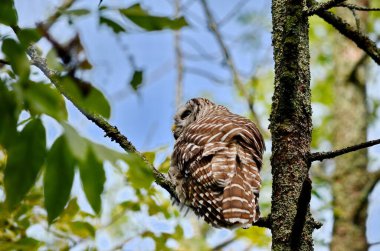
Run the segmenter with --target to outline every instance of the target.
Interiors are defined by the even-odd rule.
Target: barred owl
[[[178,109],[174,118],[175,122],[172,129],[176,140],[172,157],[171,166],[169,170],[169,177],[176,187],[176,192],[181,203],[192,209],[196,215],[200,216],[208,223],[215,227],[233,228],[240,227],[247,228],[258,219],[260,213],[258,203],[259,191],[261,184],[261,179],[259,174],[262,164],[262,155],[265,148],[262,136],[253,122],[241,116],[231,113],[226,107],[215,104],[204,98],[194,98]]]

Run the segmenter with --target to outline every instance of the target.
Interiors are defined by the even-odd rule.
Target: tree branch
[[[310,16],[316,14],[316,13],[321,11],[325,11],[334,7],[336,7],[341,4],[345,2],[347,0],[332,0],[325,2],[317,4],[316,2],[312,7],[307,9],[306,14]]]
[[[330,159],[345,154],[355,151],[365,148],[367,148],[375,145],[380,144],[380,139],[376,139],[378,140],[374,140],[355,145],[338,150],[334,151],[326,152],[321,152],[311,153],[309,156],[309,160],[310,162],[317,161],[321,161],[325,159]]]
[[[266,217],[262,217],[257,220],[257,221],[252,224],[252,226],[254,226],[266,228],[271,229],[272,227],[272,221],[271,214],[270,214]]]
[[[368,54],[376,63],[380,65],[380,50],[377,46],[375,42],[370,39],[366,35],[359,31],[355,29],[341,18],[337,16],[330,12],[322,10],[315,13],[321,18],[338,30],[341,34],[345,36],[351,40],[360,48]],[[308,2],[311,6],[315,5],[315,0],[308,0]]]
[[[380,180],[380,169],[374,172],[369,172],[368,175],[370,178],[369,182],[367,184],[361,192],[361,194],[359,198],[357,199],[357,203],[354,212],[354,219],[358,219],[359,218],[362,211],[368,204],[368,198],[371,193],[375,187],[376,185]]]
[[[340,4],[336,7],[345,7],[351,10],[364,11],[380,11],[380,8],[373,8],[361,6],[356,5],[347,3],[344,3]]]
[[[204,10],[207,20],[208,26],[213,35],[214,35],[221,50],[225,61],[227,64],[232,74],[233,78],[233,82],[236,86],[241,94],[243,95],[247,102],[249,110],[253,117],[254,122],[260,131],[264,134],[268,134],[268,131],[263,129],[261,125],[255,110],[254,107],[254,97],[246,91],[243,83],[238,73],[236,65],[234,63],[230,53],[223,39],[217,23],[209,8],[208,4],[206,0],[201,0],[201,4]]]
[[[58,73],[53,70],[49,69],[47,65],[46,60],[39,55],[37,49],[32,45],[28,48],[27,53],[30,58],[32,64],[41,70],[47,78],[49,78],[52,84],[60,91],[62,95],[66,97],[84,116],[94,123],[104,131],[106,136],[111,138],[111,140],[116,142],[127,152],[136,154],[143,159],[143,160],[153,171],[155,182],[169,192],[169,193],[174,199],[178,201],[178,198],[175,192],[175,188],[173,184],[167,179],[165,175],[161,173],[142,155],[128,139],[127,137],[120,133],[116,126],[110,125],[105,119],[98,115],[87,111],[82,107],[80,107],[70,95],[66,93],[60,82],[60,77]],[[21,28],[16,26],[12,27],[17,36]],[[79,84],[80,79],[72,76],[72,80]]]

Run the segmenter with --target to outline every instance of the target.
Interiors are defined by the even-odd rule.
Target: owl
[[[259,192],[261,184],[260,171],[262,164],[262,156],[265,149],[263,138],[255,124],[248,119],[232,113],[225,106],[217,105],[205,98],[194,98],[178,109],[174,119],[173,131],[175,142],[169,173],[169,177],[175,186],[180,203],[187,206],[208,223],[215,227],[232,228],[240,227],[247,228],[257,221],[260,213],[258,203]]]

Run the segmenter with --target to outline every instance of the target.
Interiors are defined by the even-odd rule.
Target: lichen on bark
[[[308,17],[303,13],[305,1],[299,0],[287,1],[281,0],[272,0],[272,20],[273,28],[272,41],[274,50],[275,72],[275,89],[272,102],[272,110],[270,118],[270,128],[272,135],[272,155],[271,160],[273,180],[272,205],[271,215],[272,219],[272,250],[313,250],[312,232],[315,227],[315,223],[311,215],[309,206],[311,190],[311,182],[308,176],[309,163],[308,158],[310,149],[312,125],[311,116],[311,109],[309,55],[309,41],[308,34],[309,30]]]

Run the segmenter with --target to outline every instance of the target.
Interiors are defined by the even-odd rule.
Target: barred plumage
[[[190,100],[178,110],[174,118],[175,122],[173,130],[176,140],[173,153],[169,176],[175,185],[180,202],[188,206],[208,223],[216,227],[248,227],[259,218],[260,213],[258,203],[259,191],[261,184],[261,179],[259,174],[262,164],[262,155],[265,148],[262,136],[253,122],[241,116],[232,113],[223,106],[217,105],[204,98],[196,98]]]

